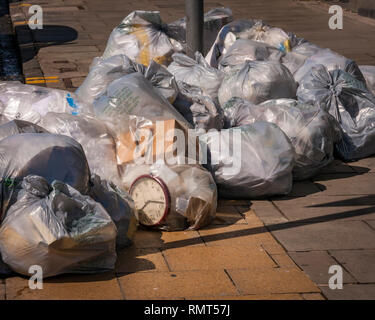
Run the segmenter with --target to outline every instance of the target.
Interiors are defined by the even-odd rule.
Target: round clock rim
[[[144,178],[148,178],[153,180],[157,182],[160,187],[161,187],[165,197],[166,201],[166,207],[163,214],[162,218],[156,223],[151,225],[145,224],[140,221],[138,222],[141,224],[148,227],[151,227],[160,225],[169,213],[171,200],[170,194],[167,186],[164,181],[160,178],[149,174],[145,174],[136,178],[132,183],[129,190],[130,197],[133,188],[138,181]]]

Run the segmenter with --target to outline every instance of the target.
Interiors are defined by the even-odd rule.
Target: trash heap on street
[[[233,199],[254,199],[291,193],[293,181],[311,178],[336,158],[349,161],[375,155],[375,66],[361,66],[329,49],[322,48],[260,20],[234,20],[229,8],[217,8],[206,13],[204,27],[205,56],[197,52],[194,58],[186,56],[186,18],[167,24],[162,22],[159,12],[133,11],[112,31],[103,55],[94,59],[87,77],[75,93],[14,82],[0,82],[0,169],[1,173],[0,234],[1,270],[9,269],[27,276],[30,265],[41,265],[45,277],[66,273],[103,272],[114,268],[117,250],[128,246],[139,224],[151,229],[170,231],[202,228],[210,224],[215,217],[218,196]]]

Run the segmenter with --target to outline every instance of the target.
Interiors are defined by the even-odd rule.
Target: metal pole
[[[203,0],[186,0],[186,33],[187,55],[193,58],[196,51],[202,52],[203,48],[203,4]]]

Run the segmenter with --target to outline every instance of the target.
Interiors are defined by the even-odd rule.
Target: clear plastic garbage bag
[[[170,197],[170,207],[168,213],[160,223],[153,227],[160,230],[174,231],[188,229],[199,229],[209,224],[215,218],[217,203],[217,190],[216,185],[210,173],[202,167],[198,165],[177,165],[169,166],[157,163],[150,165],[127,165],[123,175],[123,182],[128,191],[136,179],[141,176],[146,174],[161,179],[166,186]],[[137,209],[141,221],[142,210]],[[139,201],[138,206],[143,206]],[[135,201],[137,206],[137,199]]]
[[[317,106],[304,104],[292,99],[284,99],[270,100],[258,105],[254,105],[242,99],[236,98],[232,98],[226,105],[224,109],[226,117],[226,122],[232,127],[247,125],[259,121],[271,122],[277,125],[289,138],[295,150],[295,165],[293,169],[293,179],[298,180],[306,179],[315,175],[323,167],[329,164],[333,159],[334,146],[341,138],[341,129],[333,116]]]
[[[336,146],[339,156],[345,160],[353,160],[363,158],[375,154],[375,97],[368,90],[365,83],[357,79],[350,74],[342,70],[338,70],[329,71],[324,65],[316,65],[301,81],[297,93],[298,100],[305,103],[314,104],[327,111],[334,116],[340,125],[343,131],[343,138]]]
[[[83,150],[80,144],[70,137],[46,133],[20,133],[0,140],[0,185],[2,194],[1,201],[0,221],[3,217],[10,204],[14,203],[19,188],[19,184],[26,175],[38,175],[43,177],[50,183],[55,180],[59,180],[70,185],[83,194],[87,194],[89,188],[90,170]]]
[[[257,21],[251,28],[251,29],[246,32],[246,38],[251,40],[258,41],[265,43],[278,49],[283,52],[290,52],[292,48],[291,47],[290,36],[280,28],[274,27],[268,25],[262,21]]]
[[[177,85],[173,75],[168,72],[165,67],[153,61],[152,60],[148,67],[134,62],[125,55],[117,55],[104,59],[100,57],[96,57],[90,67],[89,73],[82,84],[76,91],[77,96],[89,103],[93,103],[95,99],[105,92],[108,85],[113,81],[120,78],[125,75],[137,72],[142,73],[151,83],[154,87],[158,89],[165,98],[172,103],[175,99],[178,93]]]
[[[137,219],[138,215],[135,209],[134,201],[127,192],[123,191],[112,183],[101,179],[98,175],[91,175],[89,196],[95,201],[101,204],[110,216],[117,228],[117,232],[116,245],[117,249],[125,247],[131,244],[138,224]]]
[[[82,101],[73,93],[62,90],[24,84],[14,81],[10,82],[0,82],[0,101],[5,105],[5,109],[3,111],[3,116],[10,120],[25,120],[37,124],[44,115],[49,112],[67,113],[76,115],[83,113],[92,113],[91,105]]]
[[[27,121],[19,120],[13,120],[8,122],[1,125],[0,126],[0,140],[5,138],[9,136],[21,133],[47,133],[49,132],[45,129],[39,126],[34,124]]]
[[[50,112],[46,114],[41,120],[40,125],[51,133],[68,136],[76,140],[82,147],[85,153],[91,172],[96,174],[106,180],[111,181],[118,186],[120,180],[116,157],[116,143],[113,134],[104,121],[95,118],[88,115],[83,115],[77,116],[66,114]]]
[[[43,178],[39,176],[31,175],[25,177],[22,182],[22,190],[19,192],[17,202],[11,206],[0,228],[0,249],[4,262],[16,272],[28,276],[30,266],[41,266],[44,278],[64,273],[91,273],[102,272],[114,269],[116,259],[115,242],[117,232],[116,227],[108,214],[102,206],[87,196],[83,196],[76,190],[67,184],[55,180],[51,185]]]
[[[175,119],[185,124],[190,127],[189,123],[183,117],[157,90],[153,88],[150,82],[140,73],[132,73],[115,80],[109,84],[105,91],[94,103],[94,113],[100,118],[110,119],[114,121],[122,116],[133,115],[151,119],[156,118],[164,118]]]
[[[156,11],[133,11],[113,30],[108,40],[107,45],[102,57],[107,58],[114,55],[123,54],[127,55],[130,59],[143,65],[148,66],[151,60],[166,66],[170,63],[172,54],[183,50],[182,44],[175,40],[173,33],[176,32],[166,24],[163,23],[160,16],[160,12]]]
[[[212,46],[210,50],[207,54],[205,58],[208,63],[213,67],[217,68],[220,57],[225,54],[237,39],[248,39],[247,34],[252,27],[253,27],[255,23],[264,23],[260,20],[236,20],[229,23],[222,27],[217,36],[215,41]]]
[[[217,98],[219,88],[224,77],[224,73],[217,69],[212,67],[207,63],[202,55],[198,51],[195,54],[195,60],[181,53],[177,53],[172,56],[173,62],[168,66],[168,71],[173,74],[176,80],[187,84],[191,86],[196,86],[201,88],[203,94],[208,96],[213,99]]]
[[[204,14],[203,39],[203,53],[207,53],[210,49],[215,40],[218,33],[223,26],[233,21],[233,17],[232,12],[230,8],[219,7],[212,9]],[[186,17],[185,17],[169,24],[168,27],[174,30],[178,31],[178,39],[180,43],[186,44]]]
[[[302,66],[295,72],[294,77],[297,82],[300,82],[305,75],[315,66],[319,64],[324,65],[328,71],[332,71],[338,69],[342,70],[352,75],[356,79],[361,81],[365,81],[363,75],[358,66],[354,61],[347,58],[329,49],[320,49],[319,51],[307,58]]]
[[[222,109],[219,105],[217,98],[213,99],[209,96],[205,95],[199,87],[189,85],[178,81],[178,85],[180,90],[179,95],[174,104],[175,107],[184,117],[188,121],[197,129],[203,129],[207,131],[213,129],[221,130],[224,125],[224,118]]]
[[[218,94],[220,105],[223,106],[231,97],[237,97],[242,98],[256,104],[272,99],[285,98],[295,98],[297,85],[294,80],[293,76],[287,68],[280,63],[272,61],[247,61],[244,63],[234,67],[229,71],[226,74],[219,90],[219,96]]]
[[[237,39],[233,44],[227,51],[219,60],[219,64],[218,68],[221,70],[226,71],[235,66],[243,63],[246,61],[275,61],[280,62],[282,57],[285,53],[274,47],[262,42],[252,40],[244,39]]]
[[[260,198],[273,195],[284,195],[290,193],[292,186],[292,171],[294,163],[294,149],[289,139],[281,129],[276,125],[272,123],[262,122],[256,122],[252,124],[220,131],[210,132],[205,135],[201,136],[201,140],[207,143],[210,152],[212,171],[221,197],[232,199],[241,199]]]
[[[366,81],[367,87],[375,96],[375,66],[374,66],[362,65],[364,66],[359,66],[359,68],[364,76],[364,77]]]

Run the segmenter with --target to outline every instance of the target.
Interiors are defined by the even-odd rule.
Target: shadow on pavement
[[[38,54],[39,49],[46,47],[60,45],[68,43],[77,39],[78,33],[75,29],[67,26],[55,25],[45,25],[43,29],[39,29],[31,30],[28,25],[22,25],[15,28],[18,39],[19,44],[22,48],[22,62],[24,63],[32,59]]]

